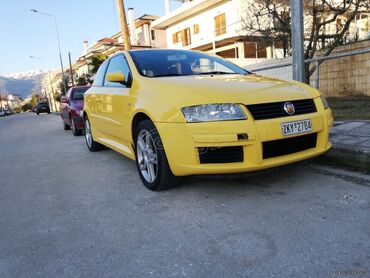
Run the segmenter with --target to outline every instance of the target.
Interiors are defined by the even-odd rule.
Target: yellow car
[[[158,49],[127,51],[111,57],[100,66],[93,85],[85,95],[84,115],[87,147],[92,151],[97,151],[104,145],[136,161],[138,172],[143,183],[151,190],[163,190],[176,185],[178,176],[198,174],[215,174],[248,172],[274,167],[318,156],[330,148],[329,131],[333,123],[332,114],[324,97],[316,90],[307,85],[297,82],[289,82],[252,74],[222,58],[194,51]]]

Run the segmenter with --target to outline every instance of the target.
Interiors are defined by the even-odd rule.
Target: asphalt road
[[[87,151],[83,137],[74,137],[70,131],[64,131],[59,116],[47,115],[24,114],[0,118],[0,277],[260,277],[370,277],[370,187],[366,175],[359,180],[322,171],[318,166],[306,165],[283,169],[272,173],[253,177],[189,177],[178,188],[163,192],[151,192],[141,184],[133,162],[110,150],[94,153]]]

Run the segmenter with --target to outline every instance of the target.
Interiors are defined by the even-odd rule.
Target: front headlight
[[[185,107],[181,109],[185,117],[187,122],[204,122],[214,121],[237,120],[242,120],[247,119],[239,104],[207,104],[205,105],[201,105]]]
[[[320,98],[324,107],[324,109],[327,109],[329,106],[326,99],[323,95],[320,95]]]

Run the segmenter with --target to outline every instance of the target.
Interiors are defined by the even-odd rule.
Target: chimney
[[[84,40],[83,42],[84,50],[84,54],[87,54],[88,52],[88,40]]]
[[[171,9],[170,4],[170,0],[164,0],[165,2],[165,13],[168,14],[170,13]]]
[[[133,45],[137,45],[136,32],[135,22],[134,15],[134,9],[132,8],[128,8],[129,28],[130,26],[130,36],[131,44]]]

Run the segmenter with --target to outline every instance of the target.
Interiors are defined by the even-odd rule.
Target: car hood
[[[213,75],[191,76],[153,78],[157,84],[166,89],[171,89],[172,96],[180,99],[184,99],[183,93],[186,92],[186,97],[193,102],[195,96],[191,94],[196,94],[199,98],[200,102],[219,103],[232,103],[253,104],[304,99],[319,97],[319,93],[314,89],[305,84],[294,81],[285,81],[273,78],[270,78],[254,74],[244,75],[234,75]]]
[[[72,100],[70,103],[71,110],[72,109],[76,111],[84,110],[83,109],[84,101],[82,100]]]

